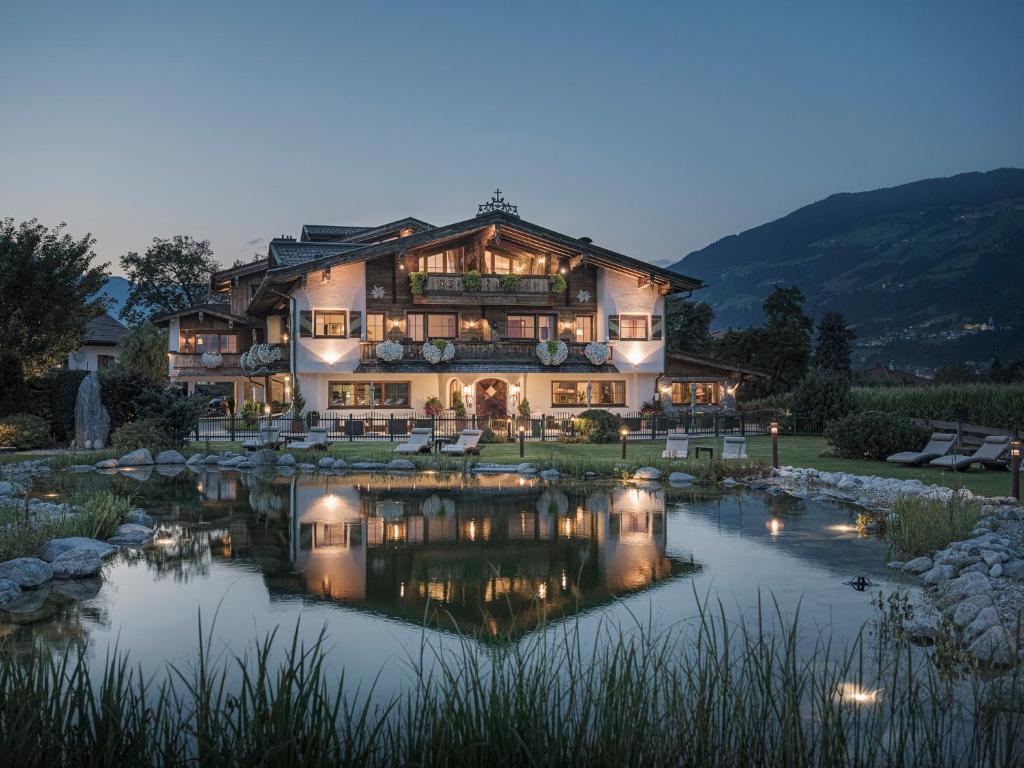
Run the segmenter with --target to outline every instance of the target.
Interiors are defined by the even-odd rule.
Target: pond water
[[[105,565],[102,581],[74,584],[76,601],[56,589],[40,596],[39,612],[18,616],[0,614],[0,626],[16,643],[56,647],[85,643],[98,660],[115,645],[147,671],[192,659],[197,643],[199,613],[217,651],[236,654],[276,627],[288,641],[296,627],[306,641],[326,630],[330,664],[351,676],[383,674],[378,684],[386,690],[400,685],[407,661],[426,632],[443,645],[459,633],[476,635],[484,648],[493,637],[524,637],[571,620],[587,636],[608,622],[652,621],[664,631],[695,616],[699,600],[720,601],[730,615],[747,616],[774,597],[788,617],[798,611],[810,631],[850,639],[875,613],[871,602],[879,589],[857,592],[845,582],[864,575],[889,591],[885,543],[856,535],[850,510],[827,503],[741,490],[721,493],[665,486],[646,489],[611,483],[553,483],[511,476],[469,477],[422,474],[410,477],[298,475],[263,479],[230,471],[180,469],[177,476],[61,475],[36,483],[36,492],[62,495],[112,487],[132,494],[161,524],[154,548],[119,555]]]

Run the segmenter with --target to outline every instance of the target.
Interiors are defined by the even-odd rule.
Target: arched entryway
[[[506,382],[499,379],[489,378],[480,380],[475,384],[475,412],[478,417],[505,417],[508,413],[508,386]]]

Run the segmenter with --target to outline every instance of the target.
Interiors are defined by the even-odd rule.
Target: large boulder
[[[0,578],[0,607],[10,603],[20,596],[21,591],[19,586],[12,580],[4,578]]]
[[[154,465],[154,460],[149,450],[145,448],[140,448],[122,456],[118,461],[118,467],[133,467]]]
[[[20,589],[33,589],[41,586],[52,579],[53,575],[51,566],[42,560],[30,557],[21,557],[0,564],[0,579],[6,579],[16,584]]]
[[[185,463],[185,457],[179,452],[175,450],[167,450],[159,453],[155,458],[155,463],[159,465],[162,464],[172,464],[176,465]]]
[[[934,566],[931,558],[924,556],[913,559],[903,564],[903,570],[918,575],[922,574],[930,570]]]
[[[149,527],[130,523],[126,523],[119,526],[114,535],[109,539],[109,543],[127,546],[143,546],[149,543],[152,539],[154,535],[154,530]]]
[[[70,550],[57,557],[51,564],[53,577],[57,579],[75,579],[91,577],[99,573],[102,567],[101,557],[91,551],[79,549],[77,550]]]
[[[326,456],[319,459],[318,463],[318,467],[326,469],[333,468],[334,462],[335,461],[331,456]]]
[[[1000,622],[986,630],[970,644],[969,649],[972,654],[981,661],[1000,666],[1012,665],[1016,658],[1016,653],[1013,641],[1005,627]]]
[[[100,450],[106,446],[110,429],[110,417],[101,400],[101,385],[97,372],[92,372],[81,381],[75,401],[75,429],[74,448]]]
[[[43,549],[42,559],[51,563],[63,554],[69,551],[76,550],[89,551],[102,559],[116,552],[117,548],[105,542],[85,537],[67,537],[54,539],[47,542]]]
[[[659,480],[662,476],[662,472],[657,468],[648,466],[646,467],[642,467],[636,470],[633,475],[633,478],[637,480]]]
[[[115,459],[105,459],[96,462],[94,466],[98,469],[116,469],[118,466],[118,461]]]
[[[278,455],[275,451],[268,449],[261,449],[252,454],[250,459],[255,466],[275,466],[278,462]]]
[[[293,455],[289,453],[285,453],[276,458],[276,463],[281,466],[293,466],[297,463]]]
[[[411,461],[407,459],[393,459],[387,463],[386,468],[390,471],[413,471],[416,469],[416,465]]]

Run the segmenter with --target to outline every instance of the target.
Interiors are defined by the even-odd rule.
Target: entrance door
[[[476,413],[478,417],[507,417],[507,383],[497,379],[485,379],[476,383]]]

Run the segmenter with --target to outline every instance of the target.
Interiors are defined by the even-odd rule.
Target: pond
[[[160,524],[154,548],[120,554],[106,564],[102,581],[74,585],[76,601],[56,589],[40,597],[39,610],[31,615],[0,615],[0,626],[17,647],[86,644],[96,660],[116,645],[146,671],[193,659],[200,618],[215,650],[238,654],[275,627],[289,641],[298,621],[299,637],[312,641],[323,629],[329,640],[329,664],[351,676],[383,674],[377,684],[388,691],[400,685],[405,664],[426,633],[441,644],[469,634],[484,648],[496,638],[521,638],[571,621],[588,637],[608,623],[652,622],[664,632],[696,615],[699,601],[712,601],[733,616],[747,616],[774,597],[786,617],[798,612],[814,639],[822,632],[849,639],[876,613],[871,603],[879,589],[857,592],[845,582],[866,575],[883,590],[892,590],[884,542],[855,534],[852,510],[829,503],[745,490],[717,491],[608,483],[550,482],[513,476],[331,476],[298,474],[261,479],[248,472],[175,468],[175,476],[75,475],[60,473],[36,484],[36,493],[62,496],[110,487],[131,494]]]

